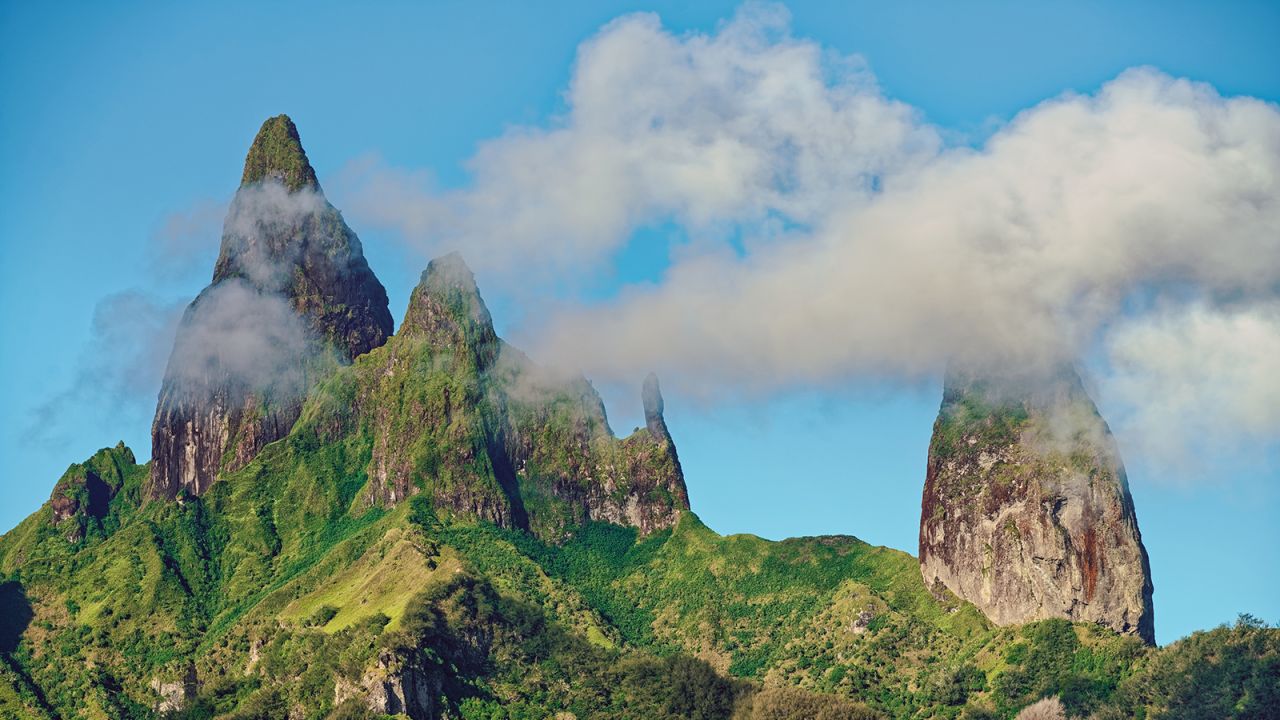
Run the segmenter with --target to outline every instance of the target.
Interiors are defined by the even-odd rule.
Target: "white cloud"
[[[1268,296],[1280,278],[1280,111],[1254,100],[1221,98],[1207,88],[1147,70],[1127,72],[1092,96],[1067,96],[1026,111],[979,150],[954,149],[941,152],[928,164],[905,173],[863,203],[836,207],[809,231],[753,247],[745,257],[722,251],[681,259],[657,287],[636,288],[605,305],[561,308],[524,334],[536,355],[584,365],[595,377],[632,377],[656,366],[695,391],[715,393],[729,386],[767,390],[857,376],[914,377],[935,372],[957,356],[971,363],[1038,364],[1074,359],[1088,350],[1102,324],[1116,319],[1127,296],[1189,285],[1211,292]]]
[[[1273,445],[1280,440],[1280,301],[1251,306],[1216,308],[1200,303],[1152,315],[1124,324],[1108,335],[1105,345],[1112,372],[1106,377],[1104,391],[1124,412],[1115,420],[1122,438],[1165,470],[1174,470],[1209,453],[1237,453],[1243,449]]]
[[[306,388],[307,361],[323,347],[285,297],[260,290],[239,279],[229,279],[207,288],[190,305],[178,329],[169,364],[169,378],[185,391],[195,393],[223,390],[229,385],[251,391],[269,390],[289,398]]]
[[[920,123],[913,108],[884,98],[858,58],[835,57],[813,43],[789,37],[785,13],[774,7],[750,6],[714,35],[676,36],[664,30],[655,14],[628,15],[609,24],[580,47],[566,99],[569,111],[546,128],[520,127],[482,145],[469,164],[475,182],[469,189],[434,192],[425,176],[362,161],[334,184],[346,210],[363,225],[394,226],[431,256],[459,249],[478,270],[520,274],[581,272],[595,267],[625,243],[633,230],[646,223],[674,217],[696,235],[712,237],[777,216],[801,225],[818,221],[834,207],[864,204],[872,188],[930,158],[940,145],[936,131]]]
[[[712,34],[675,35],[651,15],[631,15],[612,22],[581,46],[561,115],[546,127],[518,127],[483,145],[470,163],[473,182],[461,190],[435,190],[419,175],[365,163],[345,177],[348,207],[358,223],[395,227],[428,255],[458,248],[496,292],[523,293],[527,319],[515,339],[541,360],[584,369],[592,378],[632,382],[655,368],[672,391],[714,397],[874,378],[907,381],[939,372],[947,362],[1027,367],[1078,359],[1097,348],[1101,332],[1144,320],[1125,309],[1135,296],[1176,305],[1179,297],[1229,298],[1236,303],[1271,303],[1280,287],[1280,113],[1275,105],[1244,97],[1221,97],[1213,88],[1148,69],[1128,70],[1090,95],[1066,94],[1027,109],[976,148],[947,146],[913,108],[885,97],[859,58],[840,56],[790,34],[784,10],[751,4]],[[637,227],[674,221],[690,235],[659,284],[630,287],[610,302],[539,307],[528,288],[565,285],[577,274],[604,271]],[[1199,399],[1221,415],[1224,429],[1244,420],[1229,403]],[[1126,402],[1140,409],[1156,385],[1127,383]]]

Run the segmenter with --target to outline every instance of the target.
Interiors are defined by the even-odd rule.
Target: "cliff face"
[[[920,529],[919,561],[927,586],[943,586],[979,607],[994,622],[1005,625],[1057,617],[1097,623],[1154,642],[1151,571],[1116,443],[1074,371],[1066,370],[1046,379],[995,380],[955,374],[949,375],[930,447]]]
[[[456,253],[432,261],[414,292],[398,335],[329,385],[307,420],[325,442],[362,433],[372,446],[363,503],[390,506],[425,491],[437,512],[486,520],[505,527],[523,528],[549,539],[561,539],[572,528],[592,519],[634,526],[645,532],[673,526],[689,502],[675,449],[662,417],[656,377],[645,386],[651,428],[620,440],[611,433],[600,397],[583,377],[563,377],[538,368],[527,357],[498,338],[470,271]]]
[[[181,489],[197,495],[205,491],[220,473],[245,466],[264,445],[285,436],[297,418],[307,389],[336,366],[382,344],[392,329],[385,290],[366,264],[359,240],[324,197],[290,119],[282,115],[266,120],[248,153],[241,185],[229,209],[212,282],[188,307],[180,326],[159,397],[152,433],[152,462],[147,496],[172,499]]]

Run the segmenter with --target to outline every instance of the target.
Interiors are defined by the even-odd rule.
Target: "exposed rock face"
[[[72,474],[64,475],[56,486],[50,501],[53,523],[58,524],[82,511],[92,517],[101,518],[106,515],[109,502],[114,493],[114,489],[107,485],[97,473],[90,469],[80,469]]]
[[[438,715],[435,706],[435,699],[440,693],[440,679],[419,665],[414,656],[405,657],[383,650],[374,667],[365,672],[357,683],[340,676],[336,679],[334,701],[335,708],[353,700],[373,712],[385,715],[406,715],[413,720],[434,720]]]
[[[364,502],[391,506],[425,489],[438,512],[482,519],[502,526],[528,529],[547,539],[560,539],[573,527],[593,519],[634,526],[645,532],[673,526],[689,502],[676,452],[662,416],[656,378],[646,383],[645,397],[652,428],[619,441],[610,431],[601,398],[585,378],[561,376],[542,369],[497,336],[472,274],[456,253],[432,261],[414,292],[399,333],[383,347],[358,363],[349,389],[334,389],[353,398],[328,408],[314,421],[327,442],[351,432],[367,432],[373,445]]]
[[[182,677],[166,681],[158,677],[151,679],[150,688],[158,697],[154,709],[159,713],[175,713],[182,710],[198,691],[198,681],[194,665],[189,665],[184,669]]]
[[[366,263],[359,240],[324,197],[290,118],[282,115],[266,120],[248,153],[241,185],[228,211],[212,283],[189,306],[182,321],[161,390],[152,431],[153,453],[147,496],[172,499],[181,489],[197,495],[205,491],[221,472],[235,470],[249,462],[263,446],[286,435],[297,418],[307,389],[336,366],[381,345],[393,329],[385,291]]]
[[[1073,369],[1046,379],[992,380],[954,374],[948,377],[931,444],[922,507],[919,556],[925,582],[931,587],[944,586],[975,605],[997,624],[1013,624],[1054,617],[1098,623],[1154,642],[1151,571],[1116,443]]]
[[[587,521],[600,521],[635,527],[645,534],[674,526],[690,503],[676,450],[659,409],[656,420],[657,432],[646,427],[619,441],[610,430],[601,399],[589,382],[580,377],[560,384],[538,379],[539,370],[517,351],[510,351],[511,363],[519,368],[508,385],[517,388],[508,403],[511,421],[508,448],[520,480],[521,491],[530,515],[530,529],[545,538],[558,539],[575,526]],[[655,377],[644,387],[658,393]],[[661,407],[661,395],[657,395],[657,408]]]

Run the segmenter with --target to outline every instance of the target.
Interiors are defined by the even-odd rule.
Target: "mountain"
[[[724,719],[1010,718],[1041,698],[1058,695],[1070,713],[1098,717],[1264,717],[1280,703],[1280,631],[1250,618],[1159,650],[1092,617],[1079,623],[1058,616],[1015,626],[925,577],[915,557],[843,535],[767,541],[751,535],[720,536],[693,514],[657,378],[650,375],[637,387],[647,423],[622,439],[612,433],[600,397],[585,378],[544,369],[497,336],[474,277],[458,254],[436,258],[425,270],[395,335],[381,312],[386,297],[359,254],[359,242],[322,197],[291,122],[273,117],[254,140],[213,283],[192,305],[166,374],[151,462],[143,464],[121,443],[67,468],[44,505],[0,539],[0,718],[471,719]],[[930,483],[947,477],[952,428],[948,411],[935,438]],[[1048,482],[1066,471],[1026,463],[1015,466]],[[990,405],[958,427],[996,427]],[[950,384],[944,408],[976,401]],[[1089,466],[1122,474],[1100,454]],[[1100,571],[1095,594],[1117,585]],[[1001,478],[969,474],[966,482],[994,484]],[[1062,593],[1081,592],[1067,572]]]
[[[1117,445],[1074,370],[1067,368],[1041,378],[950,373],[931,442],[922,505],[919,556],[924,579],[931,587],[944,588],[971,602],[999,625],[1016,624],[1052,617],[1095,623],[1154,642],[1151,572]]]
[[[225,471],[233,471],[247,464],[263,446],[284,436],[297,418],[307,389],[335,366],[381,345],[393,330],[385,290],[366,264],[359,239],[325,199],[292,121],[284,114],[265,121],[247,154],[241,185],[229,207],[212,281],[186,309],[164,378],[152,430],[152,460],[147,497],[173,499],[180,491],[199,496]]]
[[[619,441],[610,430],[602,401],[585,377],[560,377],[535,366],[527,357],[498,338],[472,274],[457,253],[432,260],[414,291],[398,333],[387,344],[323,386],[321,397],[334,400],[310,405],[299,426],[321,445],[348,443],[369,448],[368,482],[357,497],[357,505],[391,507],[418,491],[425,492],[437,513],[487,521],[501,527],[525,530],[553,542],[587,521],[603,521],[636,527],[644,534],[672,527],[690,504],[673,442],[665,429],[656,378],[644,387],[656,407],[652,426]]]

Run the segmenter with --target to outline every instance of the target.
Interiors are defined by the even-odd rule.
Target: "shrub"
[[[307,620],[306,625],[313,627],[322,627],[327,624],[336,616],[339,611],[336,607],[329,605],[323,605],[314,612]]]

